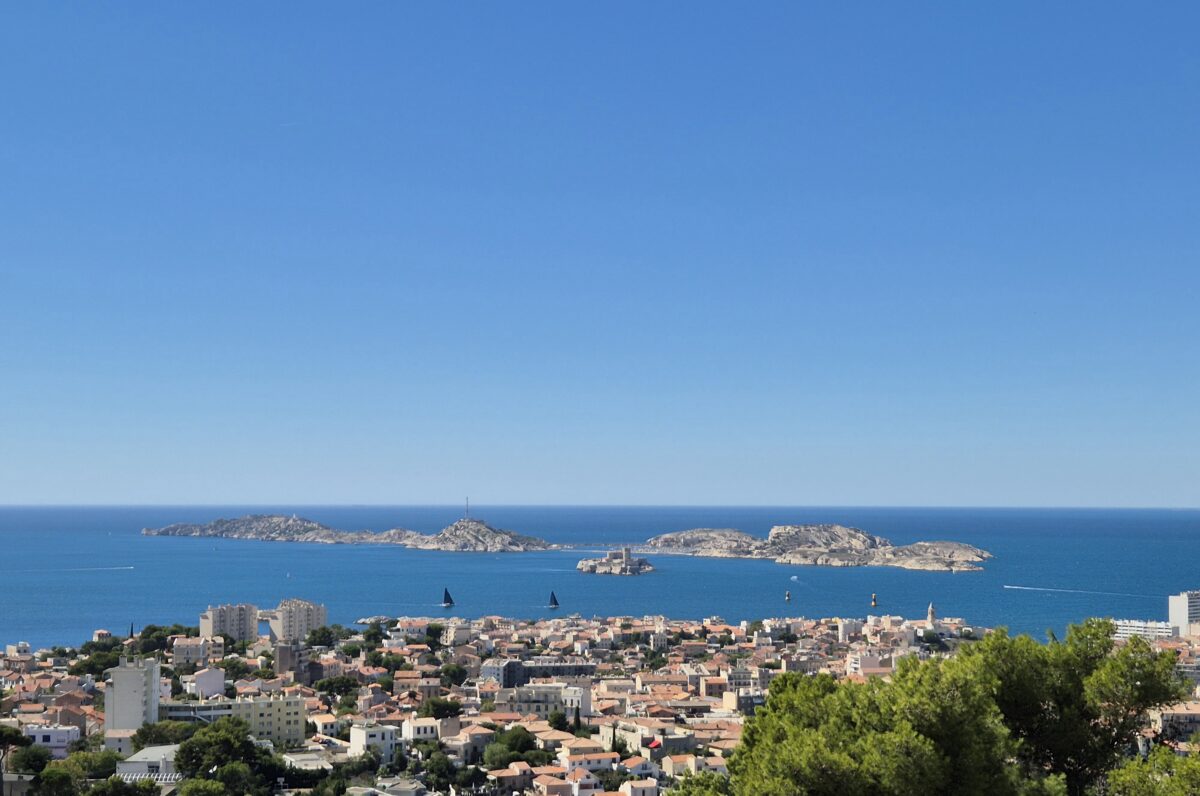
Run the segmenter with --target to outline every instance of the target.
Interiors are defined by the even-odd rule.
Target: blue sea
[[[921,617],[932,600],[942,616],[961,616],[972,624],[1007,627],[1039,637],[1090,616],[1166,619],[1167,594],[1200,587],[1200,510],[1132,510],[784,507],[472,507],[471,514],[496,526],[583,548],[574,550],[504,555],[418,551],[391,546],[323,545],[141,536],[141,528],[258,513],[293,513],[345,530],[384,530],[395,526],[433,533],[463,515],[461,506],[156,506],[148,507],[0,507],[0,643],[25,640],[36,646],[81,644],[97,627],[125,633],[130,625],[194,623],[207,604],[247,601],[268,608],[293,595],[327,604],[331,620],[347,624],[369,614],[545,617],[551,589],[563,604],[558,614],[702,617],[717,615],[729,621],[775,616],[866,616],[871,593],[879,594],[879,612]],[[573,568],[586,549],[641,541],[658,533],[698,527],[735,528],[764,536],[773,524],[842,523],[900,542],[947,539],[975,544],[995,554],[980,573],[933,573],[884,568],[828,568],[787,566],[761,561],[652,556],[656,572],[633,579],[580,574]],[[438,606],[443,588],[449,588],[458,604],[449,611]]]

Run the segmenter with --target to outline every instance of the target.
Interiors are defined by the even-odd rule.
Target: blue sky
[[[0,503],[214,502],[541,503],[1200,506],[1200,55],[1195,4],[862,4],[691,4],[603,4],[7,5],[0,23]]]

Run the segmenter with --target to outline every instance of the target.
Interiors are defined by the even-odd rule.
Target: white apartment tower
[[[200,636],[209,638],[224,635],[230,636],[235,642],[244,641],[254,642],[258,637],[258,610],[256,606],[249,604],[211,606],[199,616]]]
[[[293,598],[282,601],[269,621],[271,638],[275,642],[294,642],[303,641],[310,631],[327,624],[327,610],[325,606]]]
[[[1195,635],[1193,628],[1200,624],[1200,591],[1186,591],[1168,597],[1168,617],[1169,623],[1181,637]]]
[[[105,730],[138,730],[145,724],[158,722],[160,691],[160,666],[153,658],[135,659],[120,657],[118,666],[105,671],[110,680],[105,699]]]

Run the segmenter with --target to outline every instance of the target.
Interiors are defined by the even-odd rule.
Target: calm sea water
[[[923,617],[928,602],[935,601],[941,614],[1043,636],[1089,616],[1165,619],[1167,594],[1200,587],[1200,510],[1072,510],[786,507],[477,507],[471,513],[495,526],[580,546],[638,542],[658,533],[697,527],[731,527],[764,536],[772,524],[832,522],[855,526],[898,542],[941,539],[970,542],[995,554],[979,573],[925,573],[886,568],[839,569],[783,566],[768,562],[656,556],[654,574],[633,578],[582,575],[573,569],[581,551],[497,555],[416,551],[389,546],[337,546],[140,536],[141,528],[181,521],[201,522],[253,512],[296,513],[337,528],[381,530],[397,526],[433,533],[462,515],[461,507],[210,506],[192,507],[0,507],[0,642],[26,640],[37,646],[81,643],[101,626],[117,632],[150,623],[197,623],[199,612],[210,603],[244,601],[267,607],[293,595],[326,603],[332,621],[349,623],[366,614],[546,617],[548,593],[554,589],[563,605],[560,614],[701,617],[719,615],[730,621],[782,615],[866,616],[872,591],[880,595],[880,611]],[[458,606],[449,612],[437,606],[444,586],[452,591]]]

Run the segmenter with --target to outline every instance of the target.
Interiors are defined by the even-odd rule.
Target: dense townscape
[[[1102,782],[1113,793],[1175,793],[1170,790],[1122,790],[1152,769],[1155,783],[1183,783],[1195,770],[1175,770],[1200,724],[1200,703],[1185,698],[1200,679],[1199,592],[1171,598],[1171,623],[1090,621],[1047,645],[941,617],[932,604],[920,620],[878,614],[861,619],[776,618],[730,624],[715,616],[696,622],[658,616],[550,619],[377,617],[360,619],[356,629],[328,623],[325,606],[291,598],[268,610],[247,604],[208,606],[195,626],[149,626],[120,635],[99,629],[82,647],[33,650],[21,643],[9,645],[0,664],[0,751],[4,753],[5,794],[196,794],[243,793],[462,794],[568,796],[753,793],[920,793],[987,792],[1082,793]]]

